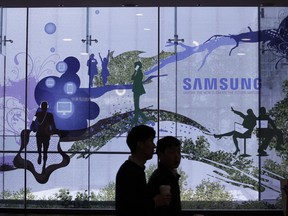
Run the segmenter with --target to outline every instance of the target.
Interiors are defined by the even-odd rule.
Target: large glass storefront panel
[[[1,66],[0,70],[1,82],[0,98],[1,108],[0,114],[1,118],[1,148],[1,163],[1,198],[6,201],[10,199],[19,200],[16,206],[19,207],[23,207],[25,198],[24,170],[16,170],[13,162],[15,154],[18,150],[21,142],[20,137],[20,133],[21,129],[25,128],[26,116],[25,117],[26,81],[26,33],[27,28],[26,21],[27,13],[26,9],[7,9],[3,8],[1,11],[1,51],[0,56]]]
[[[25,160],[31,163],[27,173],[27,187],[41,199],[51,196],[51,199],[63,201],[63,196],[70,200],[75,197],[78,191],[88,191],[88,172],[89,160],[75,161],[72,158],[82,157],[83,152],[87,151],[89,154],[89,146],[82,149],[71,148],[75,142],[80,142],[83,140],[89,140],[89,133],[87,133],[91,114],[90,109],[95,103],[90,100],[87,69],[86,63],[87,59],[86,46],[82,40],[86,40],[86,34],[87,12],[86,8],[34,8],[29,10],[28,50],[34,65],[34,77],[36,80],[36,84],[33,88],[34,90],[31,95],[27,95],[28,104],[37,104],[28,108],[33,114],[28,125],[36,123],[29,133],[30,139],[27,145],[28,152]],[[27,207],[35,207],[33,205]],[[45,106],[48,106],[46,111]]]
[[[157,8],[140,8],[89,8],[88,34],[93,39],[97,39],[97,44],[94,40],[88,47],[89,57],[94,56],[98,65],[98,70],[95,75],[93,86],[91,89],[91,99],[94,99],[100,108],[99,116],[94,121],[90,121],[92,127],[96,130],[91,137],[90,173],[90,194],[93,201],[115,201],[115,179],[117,171],[123,162],[128,159],[130,151],[126,143],[126,138],[127,132],[132,127],[141,123],[153,126],[157,132],[157,84],[158,86],[157,70],[150,71],[157,66],[158,40],[158,13]],[[109,60],[108,68],[109,70],[109,76],[105,78],[105,58]],[[156,158],[153,161],[154,167],[157,165]]]
[[[111,169],[99,170],[96,165],[102,160],[96,152],[108,154],[111,162],[108,166],[119,167],[123,161],[114,160],[115,154],[122,152],[126,154],[126,160],[129,151],[125,142],[126,132],[135,124],[146,123],[156,127],[157,117],[156,113],[157,99],[157,93],[151,85],[157,86],[157,70],[152,73],[145,74],[147,70],[157,64],[157,9],[153,8],[148,9],[142,8],[121,10],[110,8],[62,8],[36,9],[29,9],[28,24],[28,58],[27,62],[29,74],[27,74],[27,127],[18,127],[18,135],[21,134],[21,139],[18,145],[18,152],[13,160],[17,172],[26,172],[27,176],[18,180],[28,188],[27,192],[35,194],[34,199],[46,199],[47,195],[59,190],[64,194],[73,191],[72,199],[77,199],[77,190],[91,193],[91,183],[94,178],[91,174],[95,168],[104,176],[108,176],[111,180],[111,173],[104,174]],[[54,195],[51,199],[62,199],[63,194]],[[82,169],[77,169],[72,164],[81,163]],[[38,133],[43,126],[45,135]],[[140,102],[140,96],[148,94]],[[67,179],[71,180],[71,184],[67,185]],[[47,112],[43,107],[44,103],[47,107]],[[102,186],[108,182],[102,180]],[[108,24],[112,22],[116,24],[112,26]],[[92,187],[94,191],[101,189]],[[49,119],[49,126],[45,119]],[[54,118],[55,128],[52,123]]]
[[[161,39],[163,39],[160,49],[168,50],[177,54],[162,61],[160,65],[166,63],[165,67],[161,68],[161,74],[169,67],[166,72],[168,75],[166,79],[172,77],[171,82],[160,82],[160,107],[172,111],[177,116],[174,123],[169,128],[175,127],[175,133],[183,142],[183,159],[181,163],[184,173],[188,176],[186,190],[188,194],[189,188],[196,191],[188,196],[183,196],[183,201],[204,201],[209,209],[211,201],[244,201],[258,199],[258,192],[257,169],[258,165],[257,146],[257,139],[253,132],[256,125],[256,118],[258,114],[258,95],[259,88],[258,65],[258,44],[256,39],[258,26],[258,8],[217,8],[161,8]],[[215,197],[209,193],[204,193],[200,200],[197,188],[204,187],[208,188],[212,186],[219,188],[215,193],[222,194]],[[165,129],[164,122],[160,126],[161,135],[168,135],[172,133]],[[243,125],[244,118],[248,125]],[[172,22],[164,22],[164,20],[172,20]],[[175,26],[169,24],[175,22]],[[223,204],[220,202],[218,208]]]
[[[280,182],[287,178],[287,150],[287,97],[287,64],[288,18],[288,12],[287,8],[270,8],[264,7],[259,9],[260,31],[259,37],[260,47],[259,57],[260,59],[260,76],[262,81],[262,85],[260,95],[260,117],[261,127],[258,131],[259,139],[259,154],[261,154],[261,161],[260,196],[261,200],[274,200],[281,197],[281,186]]]

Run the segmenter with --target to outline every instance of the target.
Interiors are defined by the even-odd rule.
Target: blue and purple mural
[[[30,66],[26,79],[10,80],[10,85],[2,86],[9,94],[4,97],[16,98],[22,109],[11,109],[12,118],[4,120],[10,125],[17,124],[18,119],[23,117],[23,113],[27,113],[26,127],[11,132],[20,138],[15,140],[19,148],[18,154],[1,157],[1,172],[12,172],[16,169],[27,168],[39,183],[44,184],[48,182],[51,175],[56,170],[68,166],[70,161],[76,154],[69,154],[61,149],[64,143],[72,143],[68,152],[78,151],[80,158],[88,158],[114,138],[122,136],[133,126],[139,124],[148,124],[159,128],[159,136],[172,133],[166,122],[171,122],[180,125],[176,135],[181,137],[183,144],[182,154],[185,159],[199,162],[213,168],[210,177],[236,187],[258,192],[268,191],[275,198],[280,191],[273,183],[287,177],[283,172],[284,161],[278,160],[286,155],[286,120],[279,118],[279,107],[283,106],[286,96],[269,107],[261,99],[261,92],[267,87],[266,80],[262,80],[261,68],[257,70],[262,58],[257,54],[266,55],[272,58],[271,64],[276,72],[288,59],[288,16],[282,18],[274,28],[257,29],[257,19],[253,20],[253,27],[248,24],[246,30],[238,32],[218,32],[211,34],[200,43],[191,43],[191,38],[182,42],[167,41],[159,45],[164,50],[157,55],[143,57],[144,51],[134,50],[119,53],[116,47],[90,53],[84,61],[79,57],[71,55],[55,60],[61,55],[51,48],[52,54],[42,63],[43,72],[34,73],[36,63],[30,54],[22,52],[14,55],[14,67],[18,67],[20,55],[26,55]],[[48,149],[47,158],[42,161],[37,161],[37,151],[32,158],[25,157],[26,151],[36,151],[36,136],[30,128],[35,113],[41,112],[40,105],[44,100],[50,105],[46,112],[53,116],[57,130],[49,131],[49,140],[53,145],[54,150]],[[48,35],[58,34],[59,27],[50,21],[43,27]],[[167,93],[172,83],[177,83],[177,93],[173,95]],[[242,60],[240,54],[247,50],[249,63]],[[55,151],[58,155],[54,161],[49,159],[49,151]],[[266,117],[261,119],[260,106],[267,110]],[[114,109],[115,101],[120,101],[122,109]],[[177,97],[179,97],[176,111],[171,108]],[[270,133],[269,137],[264,137],[264,131],[269,129]],[[272,164],[279,168],[278,172],[273,173]],[[258,160],[262,160],[264,167],[258,167]],[[107,115],[107,106],[112,108],[111,114]],[[111,99],[111,94],[116,92],[117,99]],[[106,100],[111,100],[109,105],[103,105]],[[43,123],[46,117],[42,116],[39,121]],[[33,98],[25,102],[27,96],[33,96]],[[28,89],[20,92],[11,89]],[[204,110],[212,110],[216,111],[210,114]],[[286,91],[285,80],[281,80]],[[97,16],[101,16],[101,10],[98,10]],[[217,73],[215,68],[224,70]],[[247,68],[253,68],[249,71],[242,72]],[[262,170],[259,179],[258,169]],[[156,99],[158,90],[160,97]],[[177,64],[177,71],[173,70]],[[49,69],[44,68],[49,64]],[[266,176],[271,181],[266,181]],[[52,71],[51,75],[46,71]],[[250,120],[244,120],[248,116]]]

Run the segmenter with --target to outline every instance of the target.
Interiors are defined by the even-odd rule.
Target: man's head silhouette
[[[43,103],[42,101],[40,107],[42,111],[47,111],[48,107],[48,102],[47,101],[43,101]]]

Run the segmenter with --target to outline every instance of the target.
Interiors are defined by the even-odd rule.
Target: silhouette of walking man
[[[46,166],[48,149],[51,135],[56,133],[57,131],[53,115],[52,113],[48,112],[48,102],[44,101],[40,105],[41,111],[36,112],[35,116],[34,116],[32,124],[37,125],[38,125],[36,128],[34,127],[33,131],[36,132],[36,137],[38,156],[38,161],[37,159],[38,164],[41,164],[42,158],[41,151],[42,153],[42,145],[43,147],[43,161],[42,174],[44,171]]]
[[[236,148],[236,150],[233,154],[236,156],[240,151],[237,138],[250,138],[254,128],[256,125],[256,119],[257,119],[252,109],[248,109],[247,111],[247,115],[246,115],[239,111],[234,110],[232,106],[231,108],[231,111],[243,118],[242,126],[246,129],[244,133],[239,132],[235,130],[222,134],[214,134],[214,137],[217,138],[221,139],[224,136],[232,136],[233,138],[234,144]]]

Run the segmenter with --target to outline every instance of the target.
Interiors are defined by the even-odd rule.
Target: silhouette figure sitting
[[[232,106],[231,108],[231,111],[243,118],[242,126],[246,129],[244,133],[239,132],[235,130],[222,134],[214,134],[214,137],[217,138],[221,139],[224,136],[232,136],[233,138],[234,144],[236,148],[236,150],[233,154],[236,156],[240,151],[237,138],[250,138],[254,128],[256,125],[256,119],[257,119],[252,109],[248,109],[247,111],[247,115],[246,115],[239,111],[234,110]]]
[[[283,139],[283,134],[281,130],[277,128],[274,122],[267,113],[265,107],[261,107],[259,111],[259,115],[258,120],[261,121],[267,121],[267,126],[258,128],[257,135],[261,140],[262,140],[258,150],[259,156],[267,156],[266,150],[270,143],[273,137],[276,137],[276,150],[284,150],[284,148],[282,146],[284,142]]]

